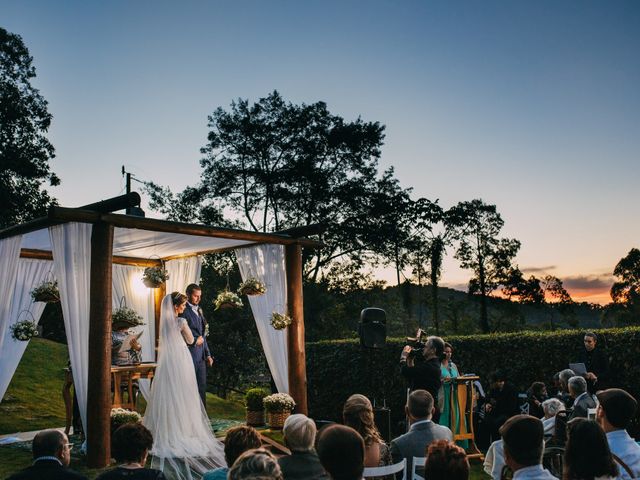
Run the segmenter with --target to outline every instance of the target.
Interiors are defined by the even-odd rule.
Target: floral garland
[[[277,312],[273,312],[270,318],[270,322],[274,329],[279,330],[284,329],[292,323],[291,317],[286,314],[282,314]]]
[[[224,308],[242,308],[243,304],[240,298],[236,293],[227,290],[220,292],[214,301],[215,309],[216,310]]]
[[[263,398],[263,404],[267,412],[273,413],[276,412],[289,412],[293,410],[296,404],[292,397],[286,393],[276,393]]]
[[[250,296],[261,295],[266,292],[266,287],[263,282],[253,277],[250,277],[239,285],[238,292],[241,295],[246,295]]]
[[[32,321],[28,320],[21,320],[10,326],[11,333],[14,340],[23,341],[27,341],[36,336],[38,336],[38,332],[36,323]]]
[[[37,302],[54,303],[59,302],[60,298],[60,294],[57,281],[46,281],[42,283],[33,289],[30,293],[33,300]]]

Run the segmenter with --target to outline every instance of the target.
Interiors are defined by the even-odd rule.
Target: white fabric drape
[[[266,285],[267,293],[257,296],[248,296],[249,300],[268,364],[278,391],[285,393],[289,393],[288,370],[287,330],[275,330],[270,323],[270,318],[273,312],[287,313],[286,282],[284,247],[280,245],[259,245],[254,247],[239,249],[235,250],[238,265],[243,280],[253,277],[262,281]]]
[[[123,296],[126,306],[134,310],[142,317],[145,324],[131,329],[137,332],[144,331],[139,340],[142,347],[142,360],[146,362],[155,362],[155,323],[154,290],[146,287],[142,281],[144,267],[114,264],[112,270],[112,284],[113,288],[112,307],[114,311],[120,307],[120,302]],[[139,380],[140,390],[144,397],[148,399],[150,384],[149,380]]]
[[[17,269],[21,246],[22,236],[18,235],[16,236],[7,238],[0,240],[0,290],[3,294],[7,302],[0,302],[0,351],[2,351],[3,340],[9,327],[11,307],[11,302],[16,283]],[[0,395],[0,402],[2,398]]]
[[[52,262],[44,260],[26,259],[20,259],[18,263],[17,274],[13,296],[11,312],[8,316],[9,323],[0,342],[3,341],[0,351],[0,400],[2,399],[29,342],[25,341],[16,341],[11,335],[10,326],[20,320],[29,319],[38,322],[46,304],[42,302],[33,302],[30,292],[36,286],[44,281],[52,266]]]
[[[200,281],[202,262],[202,257],[198,256],[192,256],[170,260],[165,263],[165,268],[169,274],[169,278],[166,282],[166,294],[176,291],[184,293],[187,286],[192,283],[197,283]]]
[[[55,276],[58,281],[62,309],[70,359],[73,373],[74,388],[77,396],[81,419],[86,432],[87,422],[88,350],[89,330],[90,295],[91,239],[92,225],[73,222],[55,226],[49,228],[52,248]]]

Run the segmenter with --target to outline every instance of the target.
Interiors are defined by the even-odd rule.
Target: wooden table
[[[135,409],[135,399],[133,389],[134,381],[142,379],[153,379],[157,363],[140,363],[142,364],[111,366],[111,372],[112,380],[114,387],[114,392],[112,404],[112,408],[124,408],[132,410]],[[124,383],[127,394],[127,402],[124,401],[122,387]]]

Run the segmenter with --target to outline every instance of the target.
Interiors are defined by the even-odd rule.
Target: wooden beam
[[[300,245],[286,245],[285,250],[285,255],[288,308],[292,321],[288,329],[288,373],[290,394],[297,404],[296,412],[308,415],[307,400],[307,387],[304,318],[302,272],[302,249]]]
[[[51,207],[49,211],[49,218],[62,223],[75,221],[77,222],[94,223],[98,221],[102,221],[112,224],[116,227],[199,236],[223,238],[256,242],[287,245],[295,243],[305,247],[314,248],[324,245],[320,242],[301,238],[293,238],[286,235],[248,231],[194,224],[115,214],[102,214],[85,210],[73,209],[61,207]]]
[[[159,343],[160,326],[161,310],[161,304],[163,299],[166,294],[166,283],[163,283],[161,287],[154,289],[154,310],[155,332],[155,343],[154,341],[156,355],[155,360],[157,363],[157,355]]]
[[[45,228],[47,228],[60,222],[53,221],[47,217],[42,218],[36,219],[25,223],[6,228],[0,231],[0,239],[2,239],[18,235],[22,235]]]
[[[110,388],[111,346],[112,277],[113,226],[99,221],[93,225],[91,241],[91,265],[89,331],[89,357],[88,368],[89,372],[87,400],[87,465],[91,468],[103,468],[110,464],[110,426],[111,392]],[[113,388],[120,388],[117,384]]]
[[[139,258],[135,257],[113,256],[113,263],[116,264],[145,267],[161,265],[162,261],[158,259]],[[21,258],[25,258],[47,260],[54,260],[51,252],[46,250],[30,249],[22,248],[20,256]]]

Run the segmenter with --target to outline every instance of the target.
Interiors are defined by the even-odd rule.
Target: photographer
[[[427,390],[434,398],[438,398],[438,394],[441,384],[441,373],[440,369],[441,361],[444,357],[444,352],[445,344],[441,337],[434,336],[429,336],[422,347],[414,348],[410,345],[406,345],[402,351],[400,361],[401,369],[401,373],[409,382],[410,390],[422,389]],[[440,413],[436,408],[433,415],[433,421],[437,423],[439,418]],[[424,358],[424,360],[417,359],[416,356],[421,354]]]

